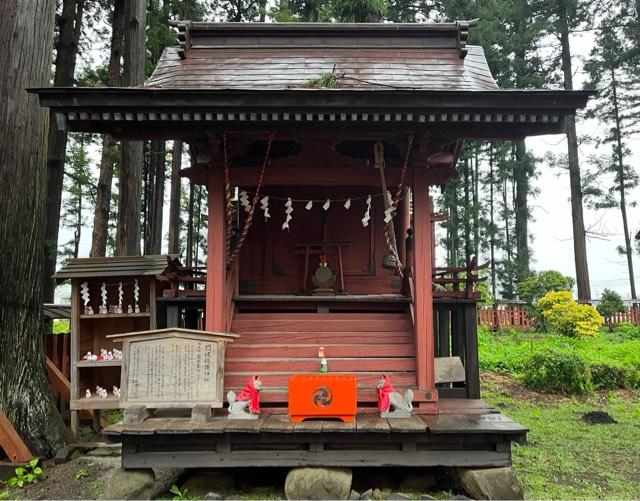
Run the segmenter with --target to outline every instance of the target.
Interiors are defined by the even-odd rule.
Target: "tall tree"
[[[567,138],[567,153],[570,184],[574,255],[578,296],[579,300],[587,301],[591,299],[586,243],[586,234],[583,210],[583,198],[576,120],[574,116],[568,116],[566,120],[565,131]],[[583,0],[536,0],[535,7],[547,21],[547,28],[550,35],[559,41],[559,64],[561,71],[564,90],[574,90],[573,69],[570,36],[573,30],[586,25],[591,19],[592,4]]]
[[[113,138],[109,135],[104,135],[102,141],[102,149],[92,234],[92,241],[90,253],[91,257],[105,256],[107,248],[110,208],[112,196],[112,188],[114,165],[119,160],[119,151]],[[125,13],[125,0],[113,0],[113,9],[111,17],[111,28],[112,28],[109,59],[106,84],[110,86],[119,86],[123,85],[122,70],[122,57],[124,45]]]
[[[640,59],[620,30],[615,28],[600,29],[600,32],[585,68],[590,80],[587,85],[593,89],[598,90],[598,95],[589,115],[598,119],[608,127],[607,133],[599,138],[598,144],[608,144],[612,146],[612,155],[597,160],[601,169],[614,174],[614,183],[613,190],[604,189],[599,204],[605,207],[616,207],[620,209],[623,224],[624,244],[620,251],[626,256],[630,289],[632,300],[637,298],[636,292],[630,231],[627,213],[627,192],[638,185],[638,175],[626,161],[630,152],[624,141],[633,132],[634,112],[634,105],[640,101],[640,86],[634,73]],[[614,24],[606,20],[602,24]],[[613,196],[617,191],[618,197]]]
[[[140,239],[141,187],[142,183],[143,143],[139,141],[122,141],[122,154],[119,191],[119,204],[115,254],[120,256],[129,255],[141,255]],[[129,86],[143,85],[145,74],[145,58],[146,2],[142,0],[127,0],[125,7],[124,69],[124,85]]]
[[[0,351],[0,407],[35,455],[51,456],[65,440],[65,427],[53,401],[45,371],[42,320],[45,219],[47,180],[46,149],[48,114],[41,108],[35,95],[27,93],[26,88],[49,86],[54,24],[54,2],[46,0],[23,0],[19,2],[0,2],[0,125],[0,185],[4,187],[0,211],[0,332],[2,343]]]
[[[339,22],[381,22],[388,9],[388,4],[387,0],[332,0],[329,5],[330,12],[330,16],[334,18]]]
[[[54,297],[55,283],[52,277],[56,268],[58,235],[64,172],[64,165],[67,140],[67,134],[56,126],[55,118],[51,115],[48,135],[47,164],[48,177],[47,184],[47,204],[46,229],[44,250],[45,258],[43,281],[44,285],[43,292],[45,302],[53,302]],[[54,86],[64,87],[73,85],[80,37],[82,29],[85,0],[63,0],[61,13],[57,17],[57,36],[55,66]]]
[[[63,245],[59,252],[60,256],[77,258],[79,254],[80,241],[86,217],[86,212],[90,210],[95,198],[95,182],[91,173],[88,147],[95,141],[91,134],[77,133],[70,136],[66,161],[64,191],[61,216],[62,226],[73,230],[73,238]]]
[[[182,141],[175,140],[172,149],[172,158],[170,184],[170,209],[169,218],[168,241],[168,252],[175,254],[179,253],[180,241],[180,195],[181,191],[180,172],[182,164],[182,153],[183,145]]]

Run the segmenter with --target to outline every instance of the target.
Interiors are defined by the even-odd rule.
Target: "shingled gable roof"
[[[310,82],[326,74],[335,74],[335,89],[379,90],[385,89],[460,90],[498,90],[481,47],[465,45],[470,22],[442,24],[336,24],[296,23],[254,25],[246,23],[184,23],[178,25],[181,46],[166,48],[145,88],[185,88],[279,90],[314,87]]]
[[[122,137],[147,138],[147,132],[168,139],[205,131],[245,129],[250,121],[253,128],[276,130],[305,127],[333,127],[334,122],[379,130],[400,125],[404,127],[437,125],[439,133],[459,137],[511,138],[562,132],[565,117],[584,107],[591,93],[584,91],[500,90],[492,77],[481,48],[467,45],[468,31],[473,22],[428,24],[252,23],[184,23],[178,24],[180,46],[166,49],[156,69],[144,86],[129,88],[58,88],[36,89],[42,104],[53,109],[59,128],[66,130],[109,133]],[[329,88],[313,85],[312,81],[328,73],[335,74],[335,85]]]

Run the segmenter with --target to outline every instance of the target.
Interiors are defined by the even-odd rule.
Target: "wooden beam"
[[[225,325],[225,310],[224,306],[226,266],[226,231],[225,224],[226,216],[224,172],[222,168],[210,168],[208,182],[208,212],[209,216],[208,229],[207,261],[206,310],[206,330],[214,332],[223,332]]]
[[[432,410],[437,413],[437,392],[435,388],[433,317],[431,278],[432,274],[431,215],[431,205],[428,190],[428,175],[422,168],[414,169],[413,195],[414,211],[413,216],[414,238],[415,301],[415,322],[417,383],[419,391],[431,393],[433,400]]]
[[[24,463],[28,461],[33,457],[27,446],[24,443],[2,410],[0,410],[0,445],[11,462],[20,463]]]

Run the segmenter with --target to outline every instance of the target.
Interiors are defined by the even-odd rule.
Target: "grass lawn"
[[[523,485],[527,499],[640,499],[640,399],[637,394],[623,390],[615,392],[603,392],[584,398],[573,398],[530,391],[515,380],[513,375],[488,373],[482,374],[483,388],[483,398],[507,415],[530,429],[527,446],[513,445],[513,457],[516,474]],[[586,424],[581,418],[583,413],[597,410],[607,412],[616,420],[618,424]]]

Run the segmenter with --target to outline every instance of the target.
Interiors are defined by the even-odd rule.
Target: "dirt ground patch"
[[[28,485],[22,489],[9,491],[11,498],[22,499],[97,499],[104,493],[105,485],[115,470],[120,467],[120,457],[99,457],[83,456],[63,465],[55,465],[52,460],[45,461],[44,468],[46,478],[34,484]],[[87,474],[82,478],[76,478],[77,473],[84,470]]]

